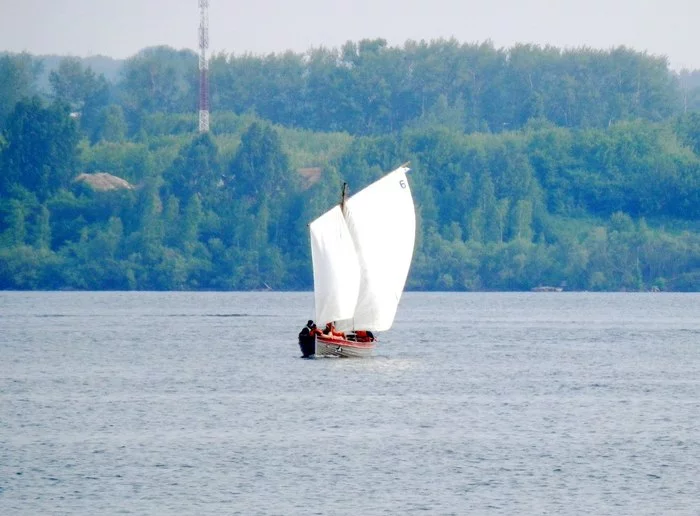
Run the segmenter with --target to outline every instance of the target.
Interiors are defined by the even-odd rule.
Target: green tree
[[[94,141],[98,139],[103,113],[110,99],[110,85],[102,74],[96,75],[90,67],[83,68],[82,62],[79,58],[69,57],[61,60],[57,69],[50,73],[49,80],[55,100],[67,104],[79,119],[82,130]]]
[[[680,137],[684,144],[688,145],[696,155],[700,156],[700,112],[692,112],[679,117],[675,123],[675,128],[677,133]]]
[[[8,115],[14,110],[16,104],[24,97],[31,97],[37,93],[35,83],[38,75],[41,69],[41,63],[35,60],[27,53],[20,54],[4,54],[0,55],[0,129]]]
[[[244,132],[241,138],[241,143],[229,168],[228,183],[237,196],[246,196],[261,200],[263,194],[275,197],[283,192],[291,180],[288,157],[282,148],[282,144],[278,133],[270,126],[255,122]]]
[[[51,234],[50,217],[50,213],[48,209],[44,204],[39,209],[36,222],[36,229],[34,239],[34,244],[38,249],[47,250],[51,249],[51,243],[52,239]]]
[[[192,110],[196,105],[198,72],[197,74],[198,60],[197,55],[189,50],[178,51],[166,46],[146,48],[127,60],[123,67],[122,78],[116,88],[132,133],[138,133],[145,114],[157,112],[170,113],[179,113]]]
[[[4,171],[0,185],[0,193],[7,193],[16,185],[36,193],[41,202],[62,187],[66,187],[74,177],[77,164],[79,138],[75,122],[71,119],[68,107],[64,104],[53,104],[45,109],[37,96],[29,100],[19,102],[9,117],[5,128],[4,137],[7,143],[0,157],[0,170]]]
[[[480,176],[477,188],[478,193],[477,202],[477,207],[482,216],[481,233],[485,242],[500,242],[501,228],[498,205],[498,201],[495,194],[494,184],[488,171],[484,171]]]
[[[102,121],[101,126],[97,133],[97,139],[109,142],[124,142],[128,129],[125,116],[121,106],[115,105],[111,105],[102,112]]]
[[[27,222],[28,214],[26,205],[16,199],[12,199],[10,202],[9,223],[8,222],[9,230],[9,244],[14,247],[24,245],[27,237]]]
[[[200,229],[203,217],[202,203],[198,194],[194,194],[189,200],[186,206],[182,219],[182,225],[180,229],[180,244],[182,249],[190,254],[192,253],[199,239]]]
[[[218,148],[210,133],[206,132],[195,136],[191,142],[183,147],[171,166],[164,172],[164,188],[183,201],[188,201],[193,195],[197,194],[210,202],[214,200],[222,178],[218,161]]]
[[[512,215],[511,234],[513,239],[520,240],[531,241],[533,236],[532,226],[533,214],[532,202],[529,200],[518,200],[513,208]]]

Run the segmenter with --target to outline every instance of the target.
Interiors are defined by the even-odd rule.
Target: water
[[[295,336],[311,313],[311,293],[0,293],[0,515],[69,514],[482,514],[697,515],[700,507],[700,294],[469,294],[407,293],[393,329],[381,335],[377,353],[372,359],[300,359]]]

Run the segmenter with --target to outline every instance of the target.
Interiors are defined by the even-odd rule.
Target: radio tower
[[[207,50],[209,45],[208,16],[208,10],[209,0],[199,0],[200,17],[199,36],[199,70],[200,74],[199,95],[199,133],[209,132],[209,91]]]

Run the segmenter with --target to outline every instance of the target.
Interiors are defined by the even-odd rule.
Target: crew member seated
[[[336,330],[334,325],[332,322],[328,322],[325,327],[323,331],[324,336],[332,338],[340,338],[345,339],[345,333],[340,331]]]
[[[355,330],[356,340],[359,342],[372,342],[375,340],[373,335],[371,331],[359,330]]]

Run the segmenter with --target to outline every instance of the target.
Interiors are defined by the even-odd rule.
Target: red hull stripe
[[[327,345],[361,349],[374,348],[374,342],[364,342],[350,341],[339,338],[331,339],[321,337],[317,335],[317,340],[322,343]]]

